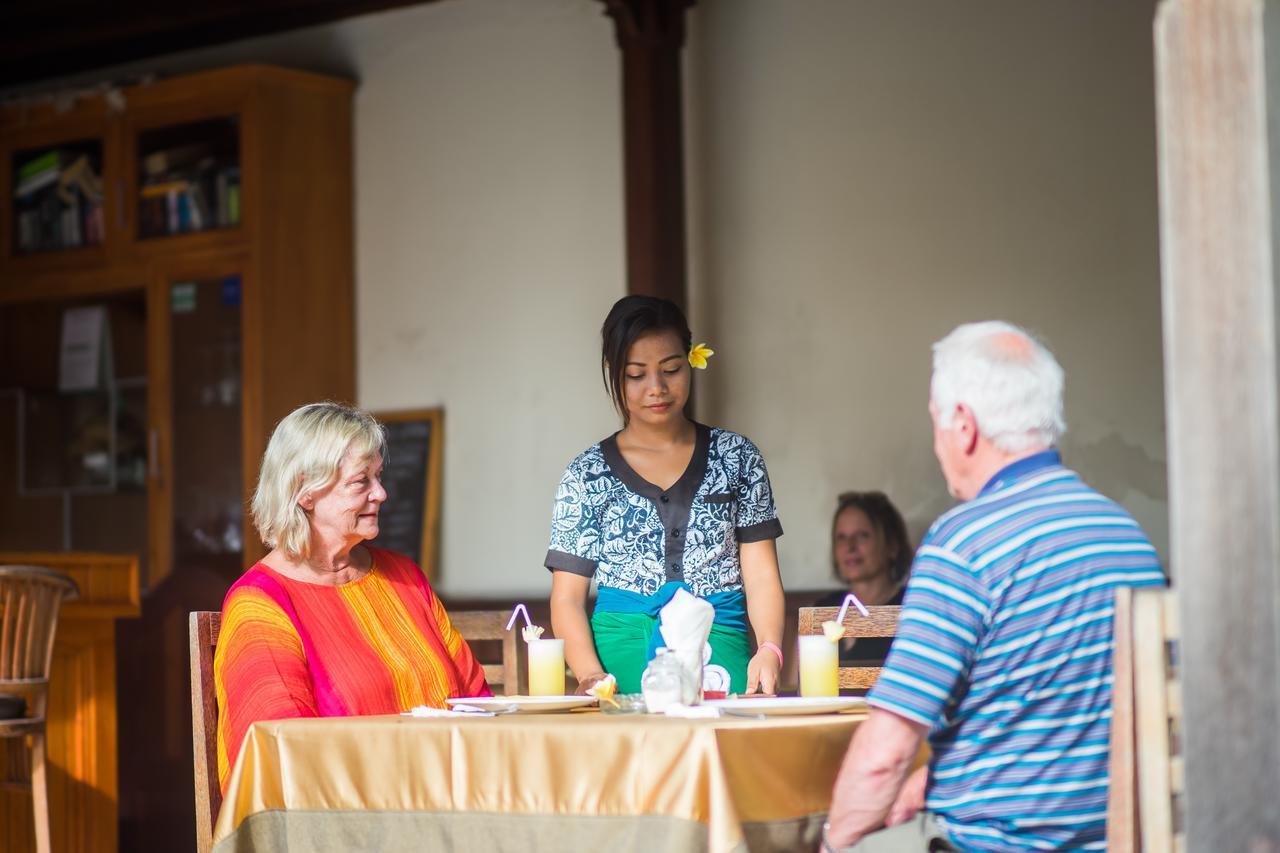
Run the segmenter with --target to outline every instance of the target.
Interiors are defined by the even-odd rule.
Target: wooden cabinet
[[[351,400],[355,391],[355,326],[353,322],[351,82],[277,68],[238,66],[80,99],[67,110],[51,104],[13,105],[0,118],[0,316],[1,388],[11,393],[57,393],[59,320],[67,307],[125,301],[142,320],[137,328],[113,329],[115,351],[135,347],[143,356],[130,364],[145,379],[147,542],[136,544],[145,559],[144,588],[155,587],[185,558],[232,553],[243,566],[260,554],[243,512],[271,426],[298,403],[329,397]],[[102,241],[58,250],[30,250],[20,245],[20,171],[51,152],[60,152],[64,168],[88,151],[101,187]],[[0,547],[92,548],[96,542],[50,542],[78,524],[75,518],[45,530],[0,531]],[[155,200],[206,213],[196,228],[184,212],[182,227],[156,233]],[[235,170],[238,210],[233,224],[219,224],[218,180]],[[242,522],[237,536],[209,516],[229,513]],[[198,206],[188,191],[163,190],[184,183],[205,198]],[[228,506],[194,506],[200,492]],[[31,500],[59,497],[47,490]],[[18,418],[2,409],[0,419]]]
[[[175,837],[190,808],[189,711],[182,705],[186,682],[185,610],[218,608],[224,589],[263,551],[245,511],[269,432],[280,418],[303,401],[354,398],[352,146],[350,81],[265,66],[240,66],[80,97],[72,102],[13,103],[0,110],[0,446],[23,446],[17,460],[0,452],[0,551],[101,551],[136,555],[141,565],[142,617],[119,628],[121,799],[121,820],[140,815],[134,834],[155,844],[187,846],[191,836]],[[63,339],[70,308],[101,313],[96,378],[69,391]]]

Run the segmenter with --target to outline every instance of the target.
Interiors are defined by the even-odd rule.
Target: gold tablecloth
[[[215,852],[376,850],[385,853],[426,850],[604,850],[739,851],[816,849],[836,773],[861,714],[755,719],[686,720],[652,716],[571,713],[470,718],[373,717],[274,721],[254,724],[245,738],[214,833]]]

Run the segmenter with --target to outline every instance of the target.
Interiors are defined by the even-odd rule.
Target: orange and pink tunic
[[[226,596],[213,668],[218,705],[218,768],[220,785],[225,788],[245,734],[253,722],[286,718],[397,714],[420,704],[443,708],[447,697],[491,695],[481,666],[454,627],[417,564],[400,554],[370,547],[374,566],[363,578],[337,586],[323,586],[289,579],[259,562],[235,583]]]

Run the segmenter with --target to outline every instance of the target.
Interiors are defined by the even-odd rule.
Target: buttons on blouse
[[[660,501],[663,503],[668,503],[669,501],[669,497],[665,494],[664,494],[660,496]]]
[[[681,530],[678,528],[674,528],[672,531],[672,535],[678,539],[681,535]]]

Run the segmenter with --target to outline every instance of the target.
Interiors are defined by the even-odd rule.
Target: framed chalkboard
[[[385,429],[388,448],[383,471],[383,484],[388,494],[379,516],[380,532],[372,544],[412,557],[431,579],[436,578],[443,432],[443,409],[435,408],[422,410],[373,413]]]

